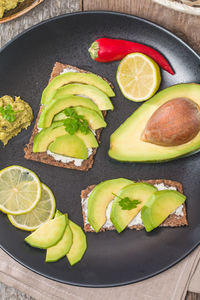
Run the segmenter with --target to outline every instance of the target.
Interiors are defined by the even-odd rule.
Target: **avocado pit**
[[[165,146],[176,146],[184,144],[190,141],[199,133],[200,129],[200,109],[198,105],[189,98],[180,97],[170,100],[164,104],[156,110],[148,121],[144,130],[141,137],[142,141],[158,145]]]

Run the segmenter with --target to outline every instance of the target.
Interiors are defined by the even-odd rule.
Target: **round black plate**
[[[81,262],[71,268],[65,258],[56,263],[45,263],[45,251],[29,247],[23,240],[28,234],[12,226],[5,215],[0,214],[0,243],[2,248],[14,258],[25,266],[36,272],[49,278],[70,284],[93,287],[101,287],[122,285],[139,281],[157,274],[175,264],[193,250],[200,243],[200,228],[199,219],[200,203],[199,199],[200,195],[199,175],[200,171],[200,154],[163,164],[121,163],[110,160],[107,154],[109,146],[109,138],[111,134],[140,104],[134,103],[125,99],[120,92],[115,78],[118,62],[103,64],[92,61],[89,56],[88,49],[91,43],[96,39],[102,36],[127,39],[147,44],[157,49],[167,57],[176,72],[174,77],[162,71],[162,82],[161,89],[180,82],[200,82],[200,59],[196,53],[177,37],[162,28],[147,21],[136,17],[117,13],[99,12],[87,12],[66,15],[44,22],[25,32],[3,48],[0,54],[0,94],[19,95],[30,103],[36,117],[39,107],[41,94],[48,81],[54,63],[58,61],[76,66],[99,74],[113,82],[117,96],[112,100],[115,107],[114,112],[109,112],[106,118],[108,125],[103,131],[101,138],[102,142],[95,158],[94,166],[88,173],[84,172],[53,167],[24,159],[23,149],[30,137],[33,125],[14,139],[5,147],[0,148],[1,168],[16,164],[29,168],[38,174],[41,180],[51,188],[56,198],[57,208],[64,212],[68,212],[71,219],[82,226],[82,221],[80,199],[80,191],[91,184],[96,184],[103,180],[121,177],[132,179],[155,179],[162,178],[180,181],[183,185],[187,200],[189,227],[185,228],[168,228],[158,229],[149,234],[144,231],[125,230],[120,236],[116,232],[94,233],[87,233],[88,248]]]

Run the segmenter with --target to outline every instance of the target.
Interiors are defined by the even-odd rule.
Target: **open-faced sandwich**
[[[112,88],[112,84],[105,79],[97,75],[84,70],[79,69],[73,66],[56,63],[51,74],[50,81],[42,94],[41,105],[32,135],[28,144],[25,149],[25,159],[32,160],[55,166],[86,171],[92,167],[97,147],[99,146],[101,130],[107,125],[104,119],[107,110],[113,110],[113,106],[109,98],[115,95]]]
[[[162,179],[156,180],[150,180],[138,182],[123,178],[118,178],[116,179],[108,180],[95,185],[88,186],[86,189],[81,191],[81,198],[82,212],[85,232],[96,232],[110,230],[116,230],[120,233],[126,228],[139,230],[145,228],[148,232],[159,226],[164,227],[178,227],[188,225],[185,202],[186,198],[183,194],[183,189],[181,183],[174,181]]]

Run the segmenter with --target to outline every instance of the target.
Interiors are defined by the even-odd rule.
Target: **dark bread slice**
[[[28,160],[32,160],[59,167],[73,169],[84,171],[88,171],[92,166],[94,162],[94,157],[96,153],[97,149],[95,148],[94,148],[92,153],[88,158],[88,159],[83,161],[81,165],[82,166],[77,166],[72,162],[64,163],[60,161],[55,160],[53,157],[44,152],[33,153],[33,143],[35,135],[39,132],[38,131],[37,124],[42,110],[42,106],[41,105],[38,115],[36,119],[35,125],[31,136],[29,142],[24,149],[25,155],[24,157]],[[68,68],[73,69],[81,73],[91,73],[73,66],[56,62],[51,73],[49,82],[55,77],[59,75],[64,69]],[[99,144],[100,142],[100,136],[102,129],[103,128],[96,130],[96,138],[98,142]],[[107,81],[111,87],[113,87],[111,83],[109,82],[104,78],[103,79]],[[106,111],[101,112],[103,113],[104,117],[106,116]]]
[[[183,205],[183,216],[178,216],[174,213],[168,216],[164,221],[159,227],[173,227],[188,226],[186,207],[185,202]],[[83,208],[83,201],[82,199],[86,199],[87,198],[89,193],[93,190],[96,185],[91,185],[86,188],[86,189],[81,191],[81,201],[83,219],[84,227],[84,231],[87,232],[95,232],[91,226],[89,225],[91,224],[86,223],[86,219],[85,212]],[[180,193],[184,193],[183,192],[182,184],[178,182],[170,180],[160,179],[156,179],[158,180],[145,180],[140,182],[145,182],[153,185],[162,183],[166,186],[171,187],[175,187]],[[140,230],[144,228],[144,226],[142,225],[134,225],[127,228],[132,229]],[[109,226],[111,227],[103,228],[103,226],[100,230],[100,232],[115,230],[114,226]]]

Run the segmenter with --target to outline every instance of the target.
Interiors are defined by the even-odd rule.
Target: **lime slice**
[[[139,53],[131,53],[124,58],[119,65],[117,72],[117,76],[116,78],[122,93],[127,99],[137,102],[143,101],[148,99],[153,96],[158,89],[161,81],[160,69],[156,62],[147,56],[143,54]]]
[[[36,206],[40,199],[41,195],[41,184],[39,179],[36,174],[28,169],[24,168],[20,166],[10,166],[0,171],[0,209],[5,213],[15,215],[23,214],[28,212],[32,210]]]
[[[8,217],[11,223],[16,227],[23,230],[30,231],[36,230],[37,228],[49,220],[53,218],[55,211],[55,207],[56,205],[54,196],[52,192],[46,185],[42,184],[41,200],[40,198],[40,200],[33,210],[28,213],[20,215],[8,215]]]

